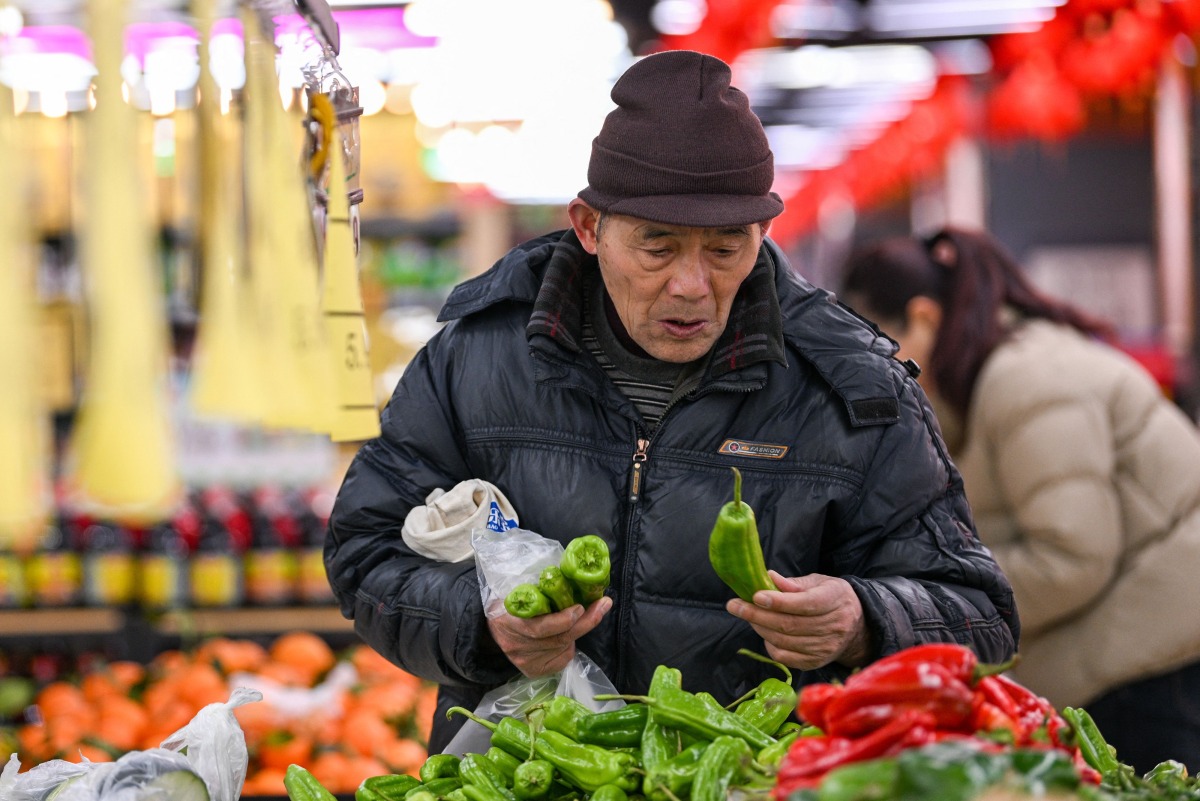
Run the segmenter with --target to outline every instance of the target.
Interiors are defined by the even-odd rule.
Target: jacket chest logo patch
[[[726,439],[718,449],[718,453],[742,457],[773,459],[782,459],[789,450],[789,446],[732,439]]]

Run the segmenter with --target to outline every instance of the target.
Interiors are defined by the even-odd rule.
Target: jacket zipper
[[[647,451],[651,440],[640,437],[637,440],[637,446],[632,458],[632,471],[630,485],[630,492],[628,500],[631,504],[635,504],[639,501],[643,464],[648,459]]]

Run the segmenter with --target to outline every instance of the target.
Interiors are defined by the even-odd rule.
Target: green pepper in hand
[[[710,536],[709,545],[710,562],[719,577],[743,600],[751,602],[756,591],[777,589],[767,573],[753,509],[741,500],[742,477],[738,468],[731,468],[734,475],[734,498],[721,508]]]
[[[555,611],[561,611],[576,604],[573,589],[570,583],[559,566],[551,565],[541,569],[538,580],[538,587],[549,599],[554,607]]]
[[[567,545],[560,562],[562,573],[574,586],[578,600],[586,606],[602,597],[610,582],[610,556],[607,544],[599,535],[590,534],[574,538]]]
[[[515,586],[504,599],[504,605],[507,611],[513,616],[526,619],[550,613],[552,610],[550,601],[535,584],[523,583]]]

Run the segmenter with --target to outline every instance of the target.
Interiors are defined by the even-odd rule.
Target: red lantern
[[[1162,6],[1166,23],[1169,29],[1190,36],[1200,31],[1200,0],[1165,0]]]
[[[1060,73],[1048,57],[1034,57],[1014,70],[991,95],[988,102],[988,120],[991,133],[1001,137],[1032,136],[1051,141],[1063,139],[1081,130],[1085,120],[1084,105],[1078,89]]]
[[[1007,73],[1033,54],[1040,53],[1056,57],[1068,43],[1078,34],[1078,21],[1069,14],[1058,13],[1039,28],[1029,32],[1003,34],[989,38],[988,44],[991,51],[994,69],[1002,73]]]

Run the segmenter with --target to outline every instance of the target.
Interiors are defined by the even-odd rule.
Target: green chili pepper
[[[507,611],[513,616],[527,619],[552,612],[550,599],[535,585],[530,583],[523,583],[515,586],[507,595],[504,600],[504,605]]]
[[[741,775],[751,761],[751,750],[745,740],[734,736],[718,736],[705,751],[699,762],[691,791],[691,801],[725,801],[730,787]]]
[[[645,774],[643,785],[643,793],[649,795],[654,784],[654,775],[659,769],[680,752],[680,740],[678,732],[669,729],[648,716],[643,732],[640,747],[640,761]],[[665,688],[682,689],[682,675],[680,670],[658,664],[652,677],[648,693],[652,696],[658,694]]]
[[[462,792],[469,801],[513,801],[514,797],[510,791],[502,791],[488,785],[482,784],[464,784],[462,788]]]
[[[505,717],[494,723],[478,716],[463,707],[450,707],[446,715],[461,714],[493,731],[490,743],[523,759],[533,750],[537,757],[552,763],[564,781],[586,792],[591,792],[605,784],[613,783],[632,791],[637,786],[636,759],[632,754],[580,743],[554,730],[544,729],[535,740],[528,724],[515,718]]]
[[[767,734],[774,734],[797,707],[798,695],[791,685],[792,678],[791,671],[783,664],[748,649],[739,649],[738,654],[774,665],[784,673],[786,681],[768,677],[752,691],[734,703],[736,714]]]
[[[540,801],[549,797],[556,777],[554,765],[543,759],[531,759],[519,764],[515,770],[512,789],[515,796],[522,801]]]
[[[652,771],[647,771],[644,783],[644,794],[648,801],[667,801],[682,798],[689,793],[697,771],[700,760],[710,744],[708,741],[698,741],[685,748],[672,758]]]
[[[628,795],[622,788],[614,784],[605,784],[590,794],[590,801],[628,801]]]
[[[493,746],[488,748],[484,754],[500,771],[505,777],[507,784],[512,785],[514,781],[515,771],[518,765],[520,765],[522,760],[502,749]]]
[[[768,767],[778,766],[782,761],[792,743],[802,735],[802,730],[798,729],[785,734],[774,743],[760,750],[756,756],[756,761],[762,765]]]
[[[539,575],[537,587],[549,598],[555,611],[561,611],[578,603],[574,595],[573,587],[563,573],[560,566],[551,565],[542,569]]]
[[[649,716],[649,709],[646,705],[635,703],[616,709],[584,715],[577,723],[577,740],[585,743],[613,748],[626,747],[635,747],[639,745]]]
[[[578,740],[578,722],[587,716],[593,714],[593,710],[574,698],[563,695],[557,695],[543,706],[545,713],[542,723],[543,727]]]
[[[725,709],[710,697],[668,687],[663,689],[654,696],[607,694],[593,696],[597,700],[623,699],[627,701],[637,701],[650,705],[650,718],[659,723],[701,740],[714,741],[718,736],[727,735],[741,738],[755,749],[762,749],[775,742],[774,738],[756,728],[744,719]]]
[[[575,596],[584,605],[590,604],[602,597],[610,582],[610,555],[607,543],[598,535],[590,534],[574,538],[567,545],[560,561],[561,572],[576,589]]]
[[[374,776],[364,779],[356,791],[356,801],[400,801],[406,793],[422,783],[417,778],[407,774],[387,774],[389,775]]]
[[[465,793],[464,794],[461,787],[446,793],[443,797],[444,801],[469,801]]]
[[[1061,715],[1071,726],[1075,734],[1078,747],[1085,762],[1100,773],[1103,779],[1115,775],[1121,770],[1121,765],[1111,747],[1106,741],[1089,713],[1083,708],[1064,707],[1061,711]]]
[[[741,500],[742,477],[738,468],[731,468],[734,474],[734,499],[721,508],[709,539],[709,559],[717,575],[742,599],[751,603],[756,591],[777,589],[767,573],[753,509]]]
[[[414,787],[405,793],[404,798],[405,801],[412,801],[412,796],[419,792],[427,791],[439,798],[456,789],[464,785],[459,777],[444,777],[422,783]]]
[[[419,779],[424,783],[434,779],[458,776],[460,758],[453,754],[436,754],[428,757],[418,770]]]
[[[498,791],[506,792],[509,788],[503,772],[486,756],[478,753],[467,753],[460,759],[459,772],[463,785],[482,785]]]
[[[439,796],[424,787],[419,787],[410,793],[405,795],[405,801],[438,801],[439,798],[445,796]],[[456,788],[455,792],[459,791]]]
[[[1146,781],[1157,786],[1175,790],[1188,790],[1188,771],[1186,765],[1174,760],[1167,760],[1159,763],[1143,776]]]

